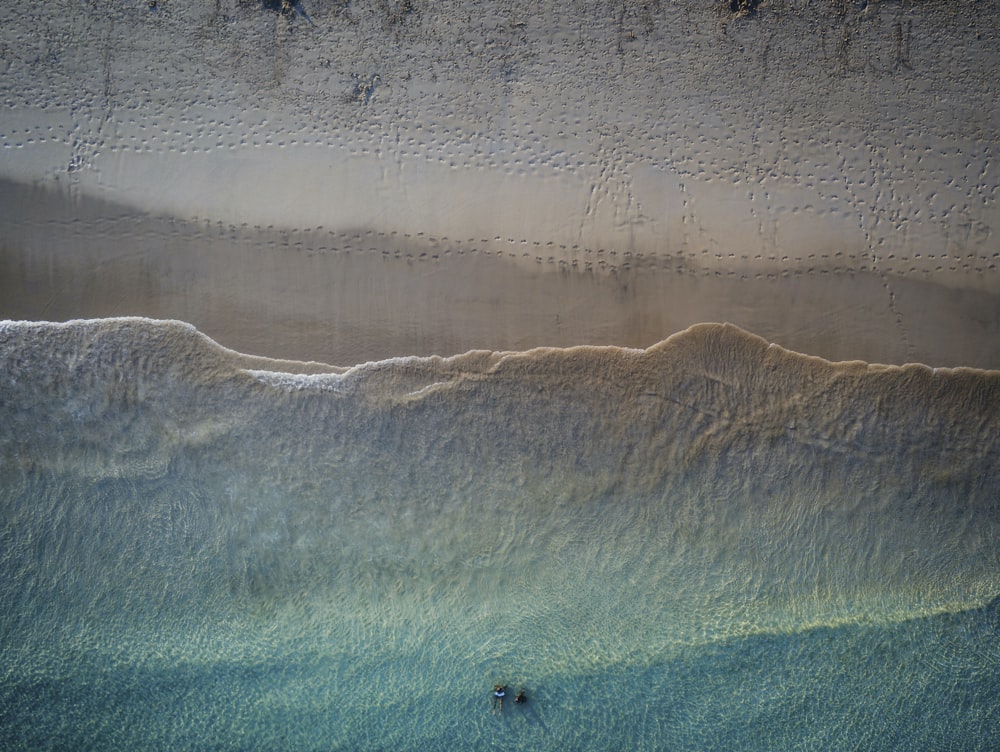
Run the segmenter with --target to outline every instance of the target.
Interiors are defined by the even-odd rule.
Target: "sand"
[[[344,363],[391,356],[588,343],[647,346],[700,321],[731,321],[783,346],[833,359],[1000,367],[1000,272],[998,174],[993,155],[1000,127],[995,76],[997,3],[758,3],[746,14],[720,4],[648,2],[597,3],[461,2],[302,3],[311,20],[238,0],[115,2],[94,6],[61,0],[0,9],[0,175],[3,186],[0,317],[46,319],[133,314],[187,320],[229,347],[260,354]]]
[[[891,300],[879,275],[845,268],[814,273],[734,275],[633,259],[629,268],[611,272],[592,261],[573,267],[546,258],[526,260],[472,247],[451,249],[371,232],[341,233],[229,227],[138,215],[127,208],[88,199],[68,203],[62,194],[0,182],[0,228],[4,241],[0,264],[0,298],[6,318],[54,320],[132,315],[185,320],[232,349],[275,357],[349,364],[399,355],[457,354],[471,349],[522,350],[537,346],[608,345],[646,347],[702,321],[729,321],[787,347],[831,359],[995,367],[1000,361],[1000,341],[995,334],[1000,315],[1000,299],[985,292],[954,289],[915,278],[894,279]]]

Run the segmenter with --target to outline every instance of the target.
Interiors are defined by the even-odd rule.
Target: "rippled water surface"
[[[379,748],[664,749],[995,748],[997,740],[998,611],[996,372],[835,365],[789,353],[731,327],[701,326],[646,351],[594,348],[384,361],[307,377],[223,350],[185,325],[132,319],[59,325],[5,324],[0,332],[2,368],[0,455],[2,739],[5,748]],[[490,714],[489,689],[498,682],[527,690],[530,702]]]

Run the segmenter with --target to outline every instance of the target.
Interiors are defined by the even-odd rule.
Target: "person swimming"
[[[520,688],[514,698],[514,702],[517,704],[523,704],[527,702],[527,696],[524,688]]]
[[[495,684],[493,690],[493,713],[499,715],[502,711],[505,694],[505,686],[500,684]]]

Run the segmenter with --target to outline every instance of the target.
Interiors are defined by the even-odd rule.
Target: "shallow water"
[[[1000,654],[997,431],[1000,374],[984,371],[837,365],[787,352],[732,327],[699,326],[648,350],[588,348],[393,360],[303,377],[222,349],[189,326],[133,318],[57,325],[6,323],[0,330],[0,465],[2,744],[6,748],[383,748],[662,749],[996,748]],[[491,716],[488,691],[495,681],[528,689],[530,702]]]

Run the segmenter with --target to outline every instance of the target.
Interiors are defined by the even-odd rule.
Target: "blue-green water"
[[[1000,741],[1000,549],[999,545],[1000,373],[836,365],[786,352],[730,327],[700,326],[647,351],[596,348],[385,361],[311,376],[223,350],[186,325],[131,319],[51,325],[6,323],[0,329],[0,748],[8,749],[994,749]],[[529,702],[492,716],[488,693],[495,682],[528,689]]]

